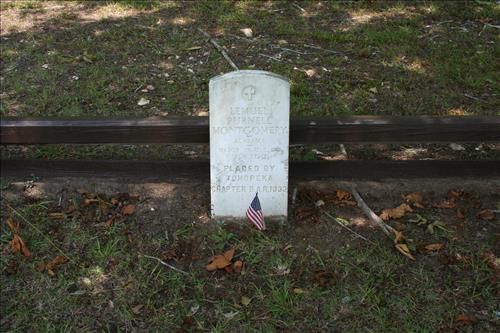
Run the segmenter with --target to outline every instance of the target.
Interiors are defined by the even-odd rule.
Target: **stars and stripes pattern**
[[[260,230],[265,230],[266,228],[264,220],[264,218],[262,210],[258,196],[258,192],[254,198],[246,212],[246,215],[253,224]]]

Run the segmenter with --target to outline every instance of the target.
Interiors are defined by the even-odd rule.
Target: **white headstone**
[[[209,87],[210,117],[210,149],[212,217],[246,218],[246,212],[257,192],[264,217],[283,217],[287,216],[288,184],[289,115],[289,84],[287,79],[269,72],[253,70],[242,70],[225,74],[211,79]]]

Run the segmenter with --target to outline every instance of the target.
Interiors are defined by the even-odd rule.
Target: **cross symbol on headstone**
[[[251,86],[248,86],[243,89],[243,94],[247,99],[247,100],[251,101],[252,100],[254,95],[256,94],[255,87]]]

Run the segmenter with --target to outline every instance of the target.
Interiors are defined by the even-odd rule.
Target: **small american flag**
[[[260,203],[258,196],[258,192],[254,198],[246,212],[246,215],[253,224],[260,230],[264,230],[266,229],[265,225],[264,218]]]

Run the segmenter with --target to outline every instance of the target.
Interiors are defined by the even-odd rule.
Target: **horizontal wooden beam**
[[[290,144],[315,143],[434,143],[443,142],[500,142],[500,117],[401,117],[357,116],[359,117],[321,118],[296,118],[291,120],[290,129]],[[2,144],[100,144],[111,143],[134,144],[166,144],[209,143],[209,117],[173,117],[156,119],[84,120],[79,119],[61,120],[11,119],[5,118],[0,121],[1,132],[0,139]]]
[[[34,176],[42,180],[47,179],[77,177],[92,179],[110,178],[123,180],[131,183],[173,181],[196,181],[209,182],[209,175],[210,169],[208,161],[131,161],[125,160],[119,161],[113,160],[99,161],[77,160],[1,160],[1,176],[25,180]],[[391,178],[411,179],[418,178],[457,178],[500,179],[500,160],[461,161],[437,160],[399,161],[377,160],[368,161],[331,161],[291,162],[290,167],[290,181],[333,179],[375,180]]]

